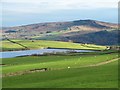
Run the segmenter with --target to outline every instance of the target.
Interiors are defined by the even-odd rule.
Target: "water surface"
[[[91,50],[76,50],[62,49],[39,49],[37,50],[31,50],[17,51],[10,51],[0,52],[0,58],[11,58],[19,56],[23,56],[35,54],[41,54],[41,55],[45,53],[53,53],[54,51],[54,53],[58,52],[62,52],[67,53],[68,51],[71,52],[71,51],[78,52],[94,52]]]

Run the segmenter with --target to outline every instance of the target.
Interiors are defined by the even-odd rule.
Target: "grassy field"
[[[39,40],[33,40],[35,41],[29,40],[11,40],[15,42],[15,43],[5,40],[6,41],[2,41],[2,50],[5,51],[10,51],[19,50],[30,49],[34,49],[49,48],[61,48],[76,49],[87,49],[98,50],[102,50],[106,49],[106,46],[95,45],[91,44],[80,44],[69,42],[54,41]],[[26,47],[28,48],[25,48]]]
[[[17,44],[9,42],[10,41],[2,41],[2,47],[1,47],[3,51],[12,50],[18,50],[23,49],[25,48]]]
[[[116,88],[118,87],[117,82],[118,84],[117,62],[114,62],[109,64],[97,67],[83,68],[79,69],[68,69],[52,71],[42,72],[38,72],[30,74],[23,75],[21,76],[7,77],[3,78],[3,87],[10,88]]]
[[[117,88],[118,86],[118,62],[116,61],[106,64],[95,66],[91,66],[89,65],[94,65],[102,62],[106,62],[116,58],[118,58],[118,53],[114,53],[98,52],[95,53],[93,52],[89,53],[73,53],[65,55],[58,55],[40,56],[36,56],[20,57],[4,59],[2,60],[4,65],[3,68],[3,75],[6,74],[18,72],[20,72],[33,69],[48,68],[48,70],[43,72],[35,72],[27,74],[22,75],[10,76],[3,77],[3,87],[6,88]]]
[[[59,48],[78,49],[99,50],[101,51],[92,52],[72,53],[74,52],[68,53],[46,54],[39,56],[29,56],[10,58],[3,58],[0,62],[2,62],[2,68],[3,80],[2,86],[3,84],[3,88],[118,88],[118,64],[117,59],[119,58],[118,53],[119,52],[108,50],[110,51],[106,50],[106,46],[102,46],[90,44],[80,44],[69,42],[52,41],[40,40],[33,40],[35,41],[29,40],[14,40],[10,41],[4,40],[6,41],[2,41],[3,45],[2,47],[3,51],[9,51],[31,49],[52,48]]]

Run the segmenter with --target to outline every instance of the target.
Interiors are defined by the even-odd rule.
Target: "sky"
[[[17,26],[30,24],[37,23],[49,22],[68,21],[81,20],[88,19],[104,21],[108,22],[117,23],[118,19],[118,1],[120,0],[0,0],[0,11],[1,9],[2,13],[0,13],[0,22],[2,19],[2,26],[6,27],[11,26]]]

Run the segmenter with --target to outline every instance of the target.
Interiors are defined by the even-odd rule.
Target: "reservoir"
[[[21,56],[31,55],[36,54],[40,54],[41,55],[45,53],[51,53],[62,52],[60,53],[65,52],[63,53],[72,52],[95,52],[91,50],[77,50],[63,49],[38,49],[36,50],[31,50],[17,51],[10,51],[0,52],[0,58],[11,58]]]

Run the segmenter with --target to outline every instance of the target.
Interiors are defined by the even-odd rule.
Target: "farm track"
[[[49,71],[49,70],[42,68],[44,69],[36,69],[23,71],[11,73],[1,75],[3,76],[1,77],[8,77],[12,76],[23,75],[32,73],[37,72],[42,72]],[[120,59],[120,58],[116,58],[114,59],[102,62],[96,64],[86,65],[88,66],[83,66],[80,68],[87,67],[94,67],[103,65],[116,61]],[[54,70],[60,70],[65,68],[58,68],[56,69],[51,69]]]
[[[86,66],[82,66],[85,67],[90,67],[99,66],[113,62],[119,60],[120,58],[116,58],[114,59],[102,62],[99,63]]]

